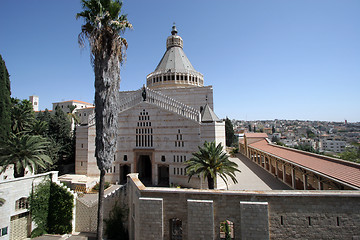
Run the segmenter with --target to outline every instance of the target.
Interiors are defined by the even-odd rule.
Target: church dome
[[[166,45],[167,49],[165,53],[159,63],[154,72],[150,73],[147,77],[147,87],[151,88],[178,87],[184,87],[203,86],[203,75],[195,70],[188,58],[186,56],[183,50],[183,41],[181,37],[177,34],[177,30],[174,24],[172,28],[171,35],[167,38]]]

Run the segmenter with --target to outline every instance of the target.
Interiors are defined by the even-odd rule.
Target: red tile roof
[[[55,102],[58,103],[72,102],[83,103],[81,104],[94,105],[92,104],[87,102],[76,100],[67,100],[69,101]]]
[[[250,138],[268,138],[268,135],[265,133],[245,133],[245,137]]]
[[[276,156],[305,167],[316,171],[328,176],[339,180],[354,186],[360,187],[360,164],[329,158],[319,155],[317,158],[316,154],[308,154],[297,151],[296,150],[288,149],[271,144],[269,144],[266,140],[262,140],[248,145],[262,151]]]

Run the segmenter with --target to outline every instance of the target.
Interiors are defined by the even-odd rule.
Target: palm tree
[[[120,65],[124,60],[127,47],[127,41],[121,35],[127,30],[133,27],[127,19],[127,15],[122,15],[121,12],[122,3],[118,0],[82,0],[82,5],[83,11],[76,15],[77,18],[83,18],[85,22],[79,35],[79,44],[83,47],[86,38],[89,42],[91,53],[91,61],[94,69],[95,79],[95,105],[96,137],[95,141],[96,145],[95,155],[97,159],[97,164],[100,171],[100,180],[97,235],[97,239],[102,239],[103,225],[103,204],[104,188],[105,170],[110,168],[116,149],[116,144],[118,116],[118,94],[120,83]]]
[[[200,151],[193,153],[193,157],[186,162],[186,167],[185,169],[186,173],[189,177],[189,182],[193,175],[202,175],[203,179],[207,178],[208,182],[208,189],[214,189],[214,187],[217,175],[221,177],[227,185],[228,175],[234,183],[238,183],[235,177],[235,171],[241,171],[237,169],[238,165],[235,163],[229,160],[227,154],[223,150],[221,143],[216,146],[215,142],[205,142],[203,147],[198,147]]]
[[[39,167],[46,169],[48,164],[52,164],[51,160],[45,153],[48,142],[42,137],[38,135],[32,135],[19,133],[17,134],[10,133],[10,135],[8,139],[0,143],[0,166],[2,166],[0,173],[3,173],[9,165],[14,164],[14,177],[23,177],[25,174],[25,169],[28,168],[32,172],[36,172]]]
[[[74,109],[75,111],[76,106],[72,105],[68,105],[67,108],[69,109],[69,113],[67,113],[67,115],[71,123],[71,130],[73,131],[76,125],[78,125],[80,121],[79,117],[75,114]]]
[[[12,120],[11,129],[13,133],[17,133],[22,132],[29,131],[31,130],[34,119],[34,114],[32,106],[29,100],[20,100],[16,98],[12,98],[11,119]]]

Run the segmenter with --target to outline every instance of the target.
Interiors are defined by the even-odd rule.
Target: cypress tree
[[[10,114],[11,106],[11,100],[10,83],[9,74],[6,67],[5,62],[0,53],[0,139],[6,139],[9,134],[11,127],[11,112]]]
[[[225,126],[226,142],[226,146],[230,147],[234,143],[236,138],[234,134],[234,131],[232,123],[230,119],[228,118],[226,118],[225,121]]]

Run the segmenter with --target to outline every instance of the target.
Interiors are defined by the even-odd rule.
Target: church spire
[[[177,35],[177,29],[176,28],[175,23],[174,21],[172,28],[171,34],[173,35]]]
[[[172,47],[179,47],[183,48],[183,42],[182,38],[178,35],[177,34],[178,32],[176,28],[175,23],[174,23],[172,27],[171,35],[167,38],[166,46],[167,48],[168,49]]]

